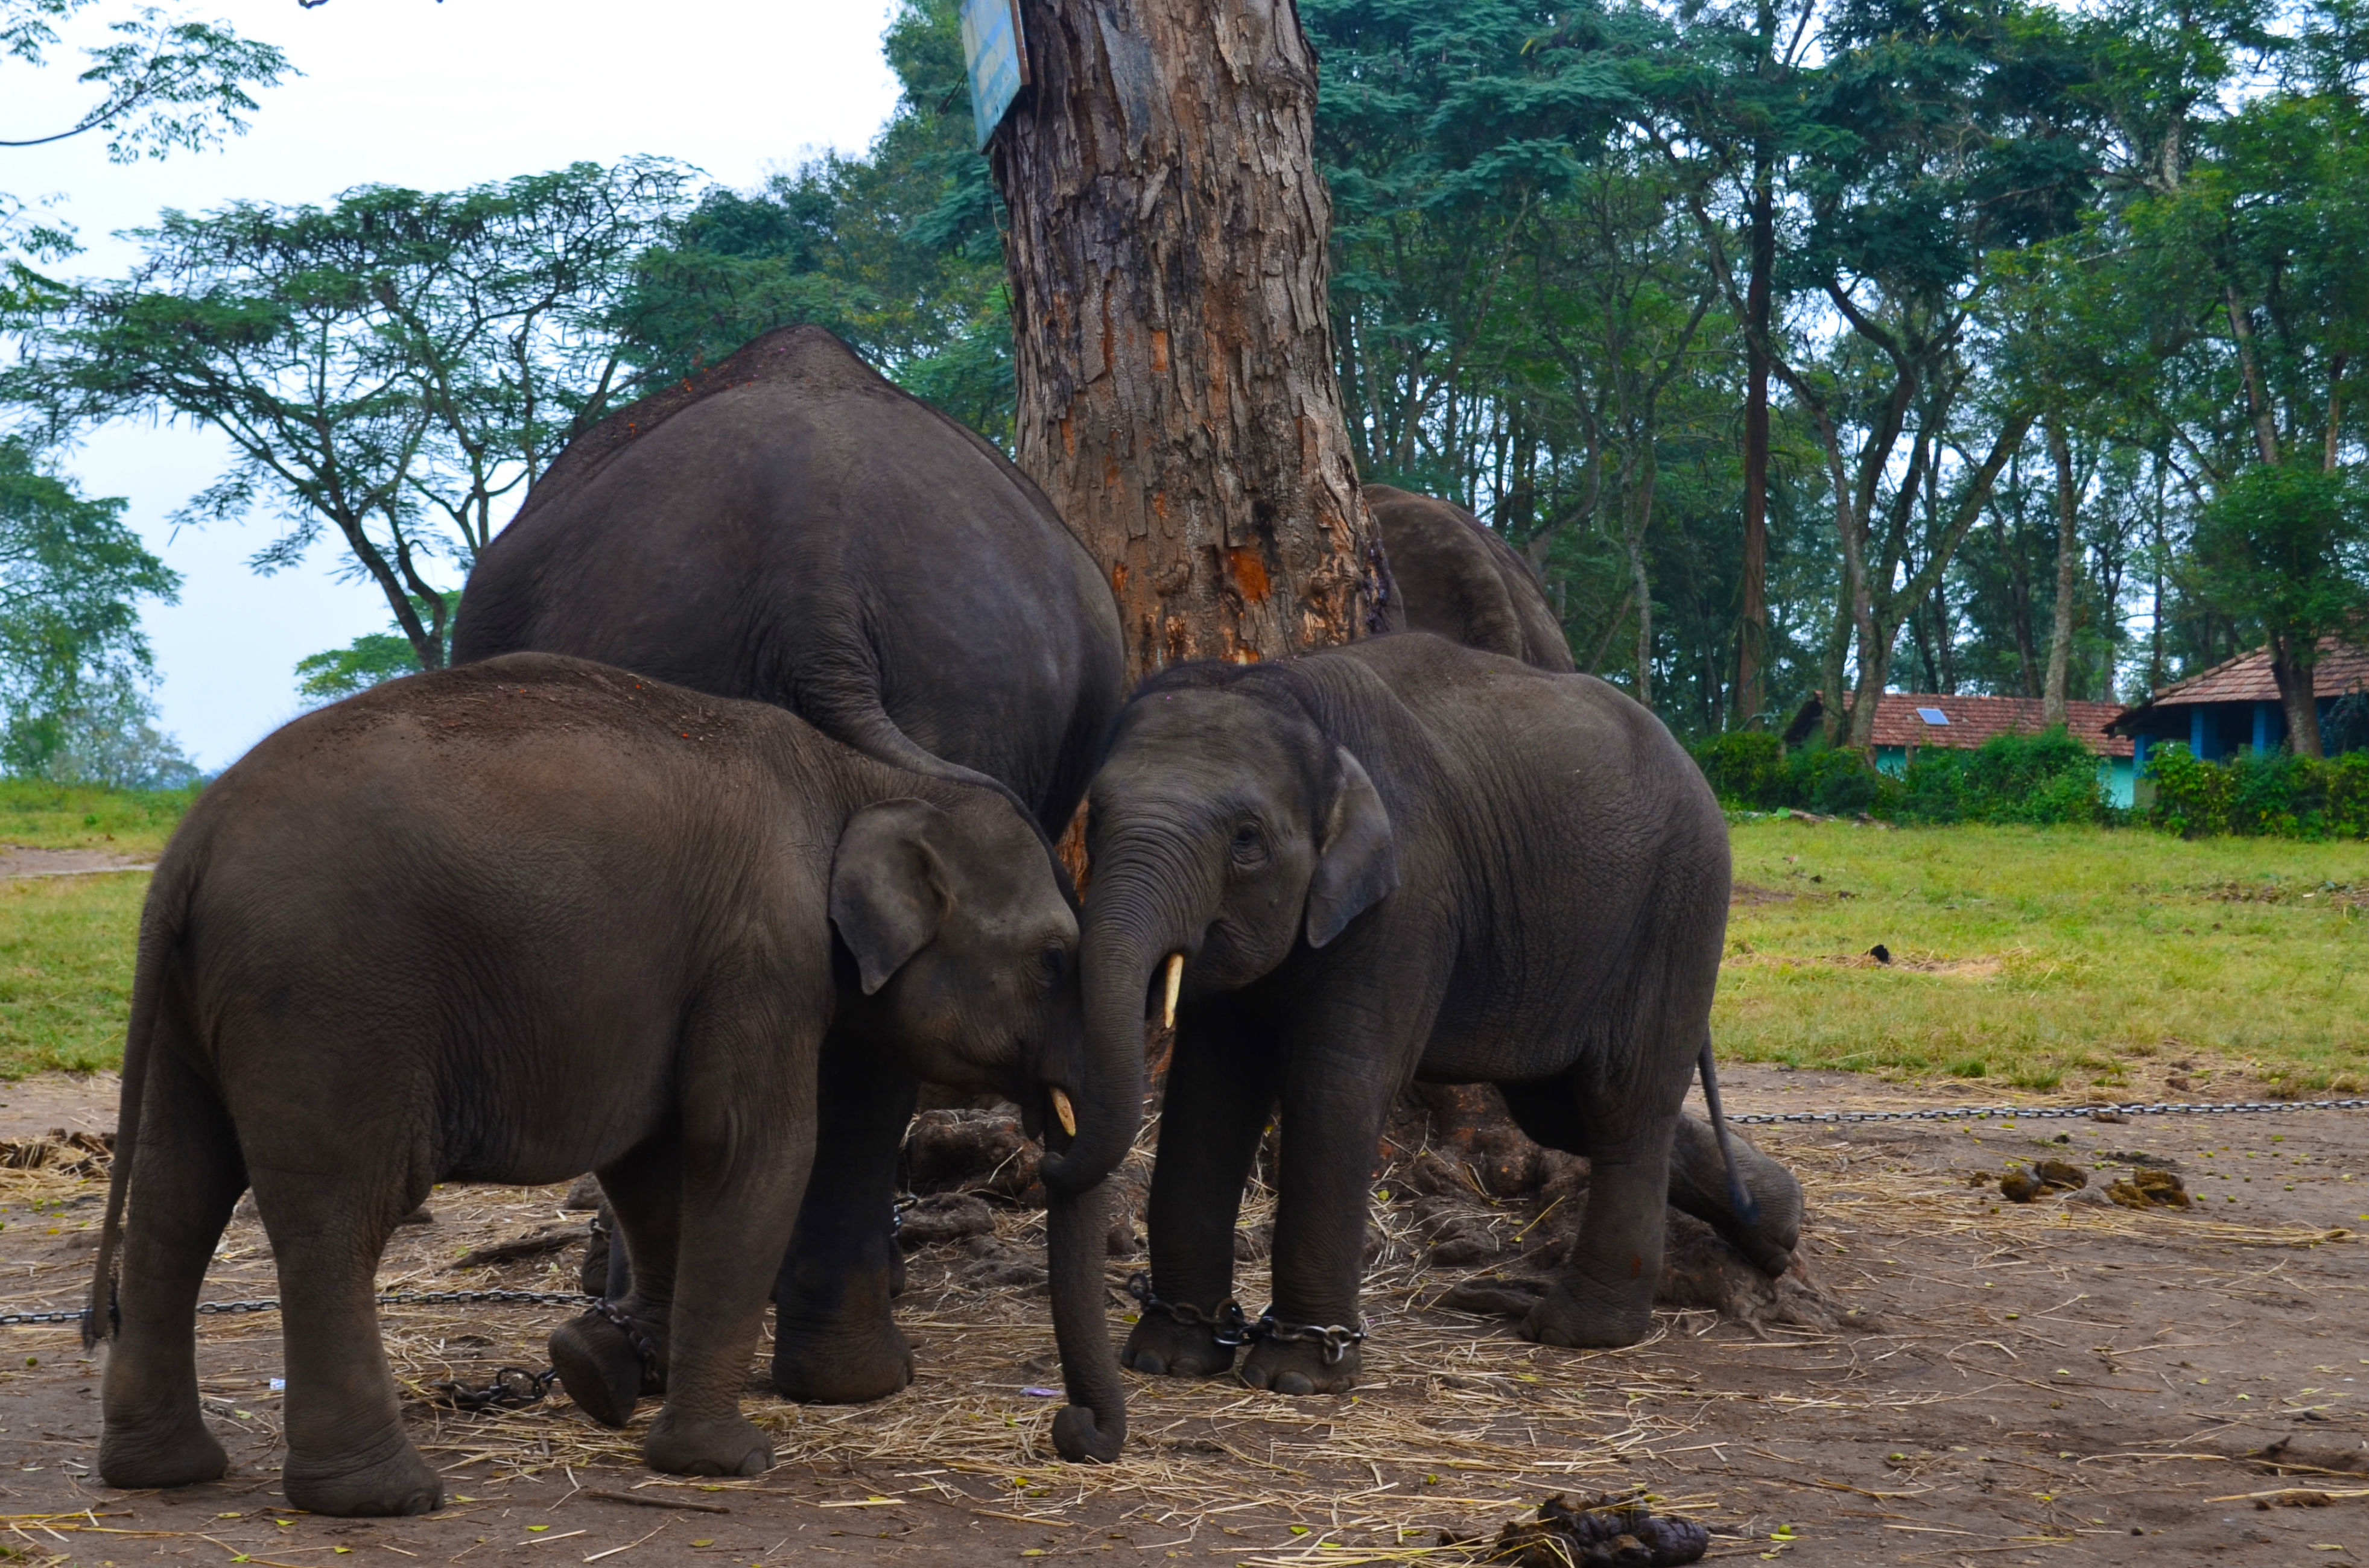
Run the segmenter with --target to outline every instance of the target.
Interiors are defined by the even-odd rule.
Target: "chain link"
[[[578,1292],[548,1292],[492,1289],[488,1290],[387,1293],[374,1298],[377,1305],[448,1305],[494,1303],[523,1303],[555,1305],[594,1305],[600,1298]],[[278,1298],[254,1300],[202,1301],[193,1309],[199,1315],[227,1315],[275,1312],[281,1307]],[[88,1315],[87,1309],[63,1311],[0,1313],[0,1327],[83,1322]]]
[[[2025,1108],[1997,1106],[1886,1111],[1813,1111],[1784,1113],[1733,1114],[1724,1118],[1732,1125],[1761,1125],[1792,1123],[1834,1123],[1999,1119],[2092,1119],[2100,1115],[2225,1114],[2289,1112],[2325,1109],[2369,1109],[2369,1097],[2302,1101],[2197,1103],[2164,1102]]]
[[[1139,1302],[1144,1313],[1160,1312],[1188,1326],[1207,1328],[1217,1345],[1234,1348],[1253,1342],[1257,1335],[1238,1302],[1230,1297],[1221,1301],[1215,1309],[1206,1312],[1188,1303],[1170,1302],[1155,1296],[1148,1274],[1139,1271],[1128,1278],[1126,1293]]]
[[[1271,1306],[1261,1316],[1250,1330],[1254,1336],[1280,1343],[1320,1342],[1322,1359],[1324,1366],[1338,1365],[1349,1347],[1368,1338],[1368,1321],[1361,1316],[1356,1328],[1339,1324],[1324,1325],[1289,1323],[1276,1318]]]
[[[465,1413],[478,1413],[490,1408],[523,1409],[539,1403],[547,1395],[559,1375],[555,1368],[535,1371],[517,1367],[502,1367],[484,1387],[474,1387],[452,1380],[430,1384],[454,1407]]]

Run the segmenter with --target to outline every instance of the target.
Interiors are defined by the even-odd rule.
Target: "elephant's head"
[[[1057,1171],[1048,1160],[1046,1180],[1097,1180],[1123,1156],[1135,1133],[1142,1095],[1142,1027],[1147,1009],[1180,954],[1186,996],[1239,989],[1275,971],[1302,941],[1321,949],[1398,883],[1397,859],[1389,812],[1354,752],[1324,731],[1299,674],[1287,666],[1191,665],[1150,680],[1122,713],[1089,797],[1088,835],[1092,877],[1081,947],[1086,1024],[1086,1072],[1080,1135]]]
[[[1083,1083],[1078,965],[1080,928],[1036,828],[999,795],[977,790],[949,808],[911,798],[880,801],[858,810],[842,832],[832,864],[829,913],[861,994],[847,1023],[901,1053],[924,1080],[1000,1092],[1018,1103],[1056,1165],[1072,1142]],[[1068,1458],[1114,1459],[1126,1433],[1124,1398],[1107,1336],[1104,1301],[1107,1225],[1098,1176],[1087,1182],[1048,1182],[1048,1272],[1070,1404],[1057,1418],[1055,1438]]]

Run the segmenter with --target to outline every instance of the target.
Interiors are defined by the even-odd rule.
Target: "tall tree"
[[[186,521],[239,520],[263,506],[278,512],[285,530],[253,559],[267,573],[295,562],[329,529],[344,543],[348,570],[377,585],[420,668],[443,664],[450,592],[438,584],[440,559],[464,570],[488,538],[503,497],[525,486],[576,430],[599,418],[621,388],[623,344],[603,328],[631,262],[677,209],[686,175],[674,165],[634,159],[609,170],[589,165],[446,195],[364,187],[325,209],[243,204],[200,217],[168,211],[156,228],[138,233],[147,254],[128,278],[62,291],[0,384],[0,397],[67,426],[143,413],[211,426],[229,439],[232,465],[178,514]]]
[[[992,172],[1011,214],[1007,257],[1016,347],[1017,457],[1105,570],[1120,606],[1131,677],[1184,658],[1265,659],[1351,639],[1393,619],[1381,551],[1362,501],[1334,372],[1328,284],[1329,197],[1315,165],[1316,62],[1289,0],[1021,0],[1020,16],[1033,81],[991,142]]]

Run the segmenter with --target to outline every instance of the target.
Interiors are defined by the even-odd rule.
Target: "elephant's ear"
[[[1335,747],[1337,772],[1332,801],[1322,825],[1319,858],[1307,899],[1307,937],[1311,947],[1321,948],[1335,938],[1352,919],[1396,888],[1400,881],[1392,830],[1386,809],[1368,775],[1350,751]]]
[[[877,802],[858,812],[847,825],[837,846],[831,872],[829,915],[858,964],[864,994],[872,994],[936,935],[949,900],[944,868],[928,841],[930,829],[945,812],[920,800],[903,799]]]

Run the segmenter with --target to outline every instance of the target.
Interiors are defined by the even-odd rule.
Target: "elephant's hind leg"
[[[396,1391],[379,1335],[375,1292],[376,1266],[396,1221],[426,1195],[428,1176],[411,1173],[408,1161],[386,1149],[350,1146],[318,1150],[301,1166],[268,1165],[258,1155],[252,1172],[258,1204],[280,1265],[286,1364],[284,1492],[291,1506],[334,1516],[403,1516],[429,1512],[441,1505],[441,1484],[405,1432]]]
[[[670,1130],[636,1147],[599,1173],[615,1227],[611,1279],[626,1278],[626,1288],[598,1310],[581,1314],[552,1332],[547,1345],[563,1388],[586,1414],[606,1426],[624,1428],[643,1396],[663,1393],[668,1386],[668,1346],[681,1225],[681,1149],[679,1136]]]
[[[103,1429],[98,1456],[99,1473],[111,1485],[126,1488],[174,1487],[219,1478],[227,1470],[228,1456],[203,1422],[195,1362],[194,1310],[212,1251],[247,1179],[230,1120],[215,1094],[162,1041],[153,1053],[135,1161],[120,1289],[120,1324],[107,1358],[102,1387]]]
[[[783,1396],[805,1403],[852,1403],[882,1399],[905,1388],[915,1375],[912,1347],[893,1321],[889,1302],[896,1254],[891,1221],[899,1143],[916,1102],[916,1084],[902,1066],[875,1048],[827,1045],[821,1067],[819,1118],[814,1163],[793,1239],[775,1282],[776,1330],[772,1382]]]

